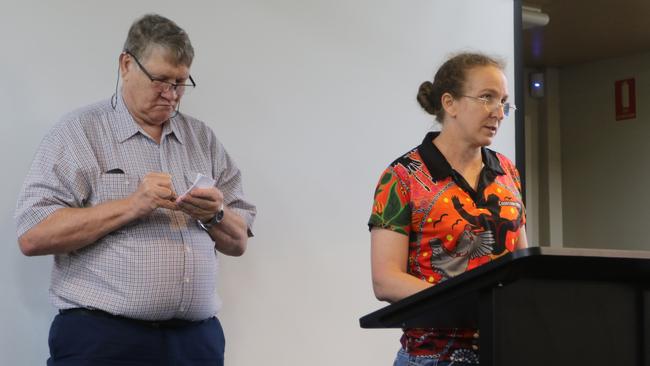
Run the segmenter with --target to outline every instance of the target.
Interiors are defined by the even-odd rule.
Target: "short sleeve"
[[[510,161],[508,159],[508,164],[506,168],[508,174],[509,174],[515,185],[520,194],[522,193],[522,188],[520,175],[517,169],[514,164]]]
[[[514,163],[502,154],[498,154],[499,159],[500,163],[506,174],[510,179],[516,190],[515,194],[517,195],[522,207],[521,210],[521,216],[519,224],[519,228],[526,224],[526,211],[523,202],[522,186],[521,181],[520,175]]]
[[[522,196],[522,189],[520,176],[518,171],[515,166],[511,164],[510,174],[519,192],[519,195]],[[523,196],[521,200],[522,204],[521,215],[520,227],[524,226],[526,223],[526,212],[525,208],[523,204]]]
[[[411,210],[410,205],[410,199],[407,187],[392,167],[388,167],[382,174],[375,190],[372,212],[368,224],[370,229],[377,227],[386,229],[406,235],[410,233]]]
[[[57,134],[50,134],[44,138],[37,151],[18,198],[15,213],[18,238],[27,231],[60,208],[71,207],[83,207],[90,192],[90,186],[78,165],[70,146],[59,138]]]
[[[252,228],[256,215],[256,207],[245,198],[243,190],[242,177],[241,172],[233,160],[211,131],[211,148],[213,156],[213,174],[217,182],[217,186],[222,192],[224,196],[224,201],[228,208],[236,213],[244,219],[247,224],[248,237],[253,237]]]

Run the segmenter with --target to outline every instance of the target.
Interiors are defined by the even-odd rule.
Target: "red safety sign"
[[[635,85],[635,81],[634,77],[629,79],[615,81],[615,103],[616,121],[636,118],[636,108]]]

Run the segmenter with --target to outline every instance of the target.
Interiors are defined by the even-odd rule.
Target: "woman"
[[[481,54],[461,53],[447,60],[436,73],[433,83],[426,81],[420,87],[417,98],[421,106],[442,124],[441,132],[429,132],[420,145],[396,160],[383,172],[376,190],[372,214],[370,220],[373,289],[378,299],[392,303],[492,260],[513,250],[526,247],[525,218],[519,175],[513,163],[504,156],[486,148],[493,141],[501,122],[515,107],[507,102],[508,94],[503,62]],[[478,364],[478,329],[404,329],[395,366],[418,365],[455,365]]]

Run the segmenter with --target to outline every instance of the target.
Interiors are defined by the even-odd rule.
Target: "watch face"
[[[224,210],[222,209],[215,215],[215,219],[216,223],[218,223],[222,221],[224,216]]]

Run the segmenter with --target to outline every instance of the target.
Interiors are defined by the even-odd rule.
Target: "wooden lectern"
[[[650,366],[650,252],[561,248],[533,247],[510,253],[491,262],[362,317],[360,323],[362,328],[439,328],[468,327],[480,329],[480,365],[485,366],[609,366],[613,365],[636,366]]]

